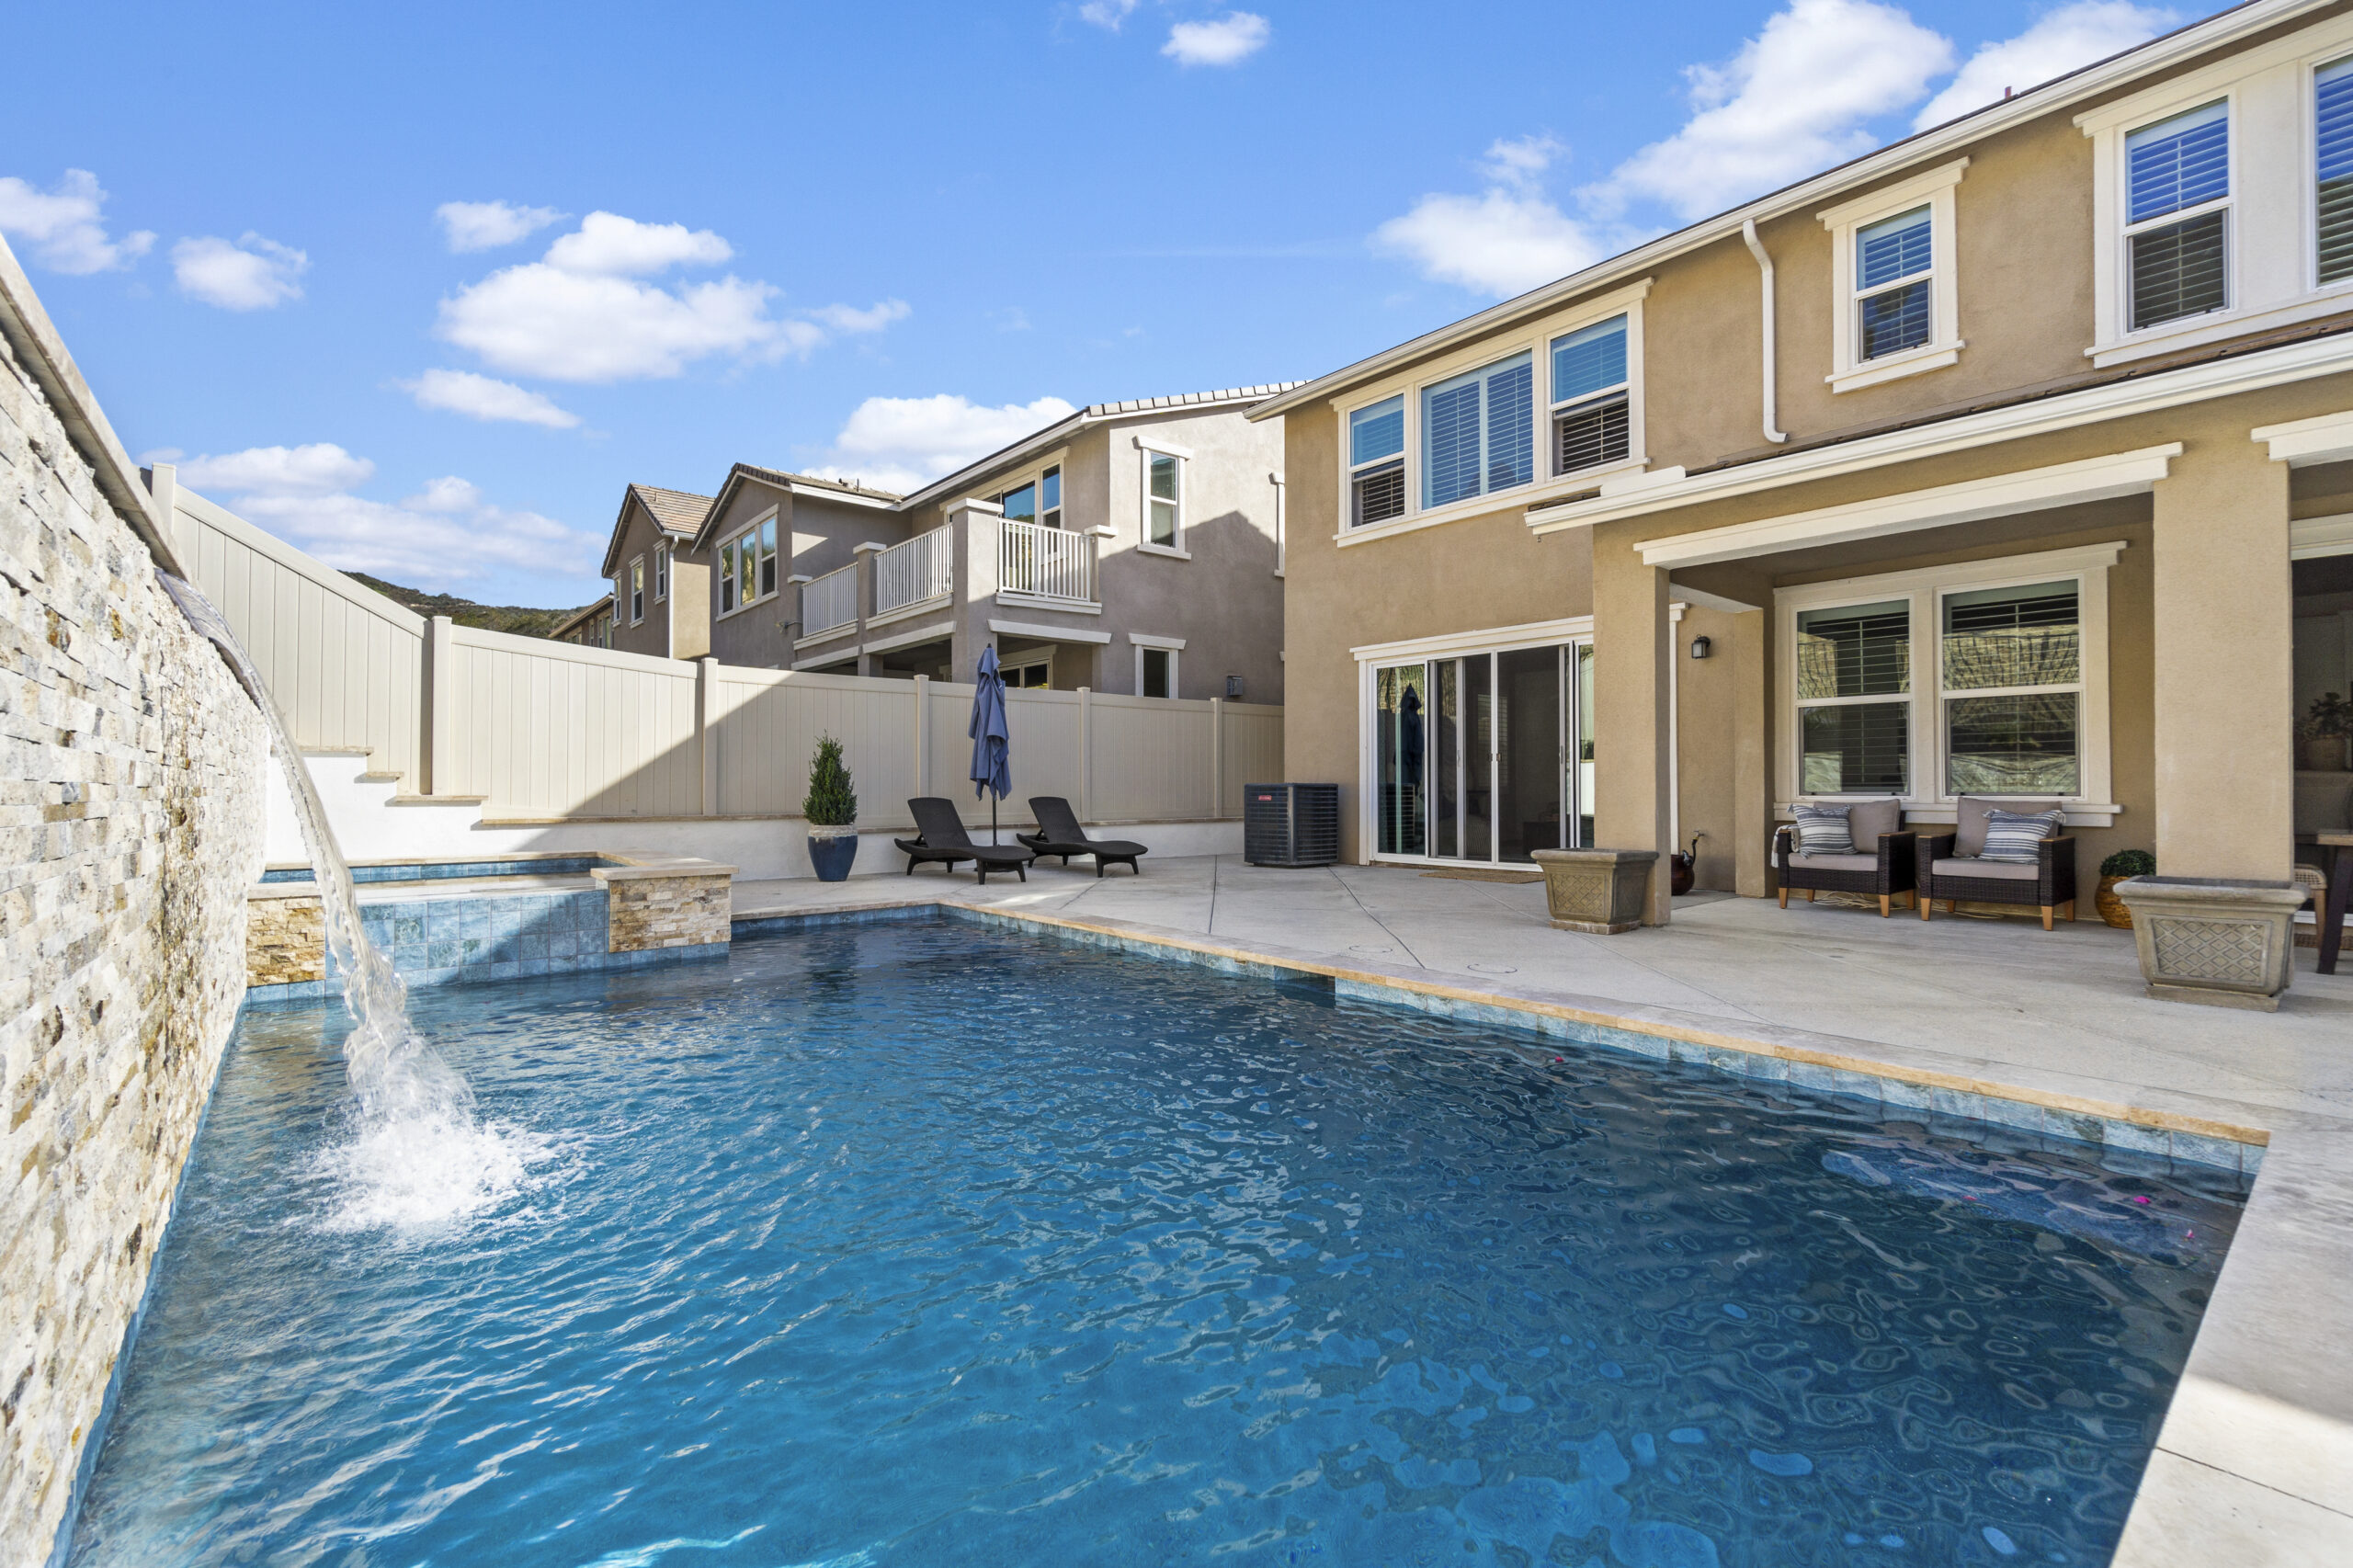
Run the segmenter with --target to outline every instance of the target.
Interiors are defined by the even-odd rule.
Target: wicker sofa
[[[2058,800],[1963,797],[1958,802],[1959,820],[1953,831],[1921,836],[1916,841],[1917,906],[1922,919],[1929,919],[1935,901],[1944,901],[1949,915],[1961,901],[2026,905],[2039,908],[2045,930],[2052,930],[2055,916],[2063,912],[2070,922],[2076,918],[2077,884],[2075,838],[2063,834],[2040,841],[2035,863],[1991,861],[1977,857],[1984,845],[1985,812],[1994,808],[2024,813],[2044,812],[2059,807]]]
[[[1901,829],[1902,802],[1893,798],[1855,802],[1849,812],[1850,833],[1857,848],[1853,854],[1807,855],[1798,851],[1795,828],[1785,824],[1776,831],[1773,852],[1780,907],[1787,908],[1791,891],[1803,892],[1811,903],[1817,892],[1827,892],[1877,897],[1881,916],[1888,916],[1898,895],[1917,903],[1915,834]]]

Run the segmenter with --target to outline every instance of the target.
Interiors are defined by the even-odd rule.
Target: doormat
[[[1521,870],[1464,868],[1461,869],[1446,869],[1425,871],[1422,875],[1427,878],[1521,884],[1544,881],[1544,873],[1540,870]]]

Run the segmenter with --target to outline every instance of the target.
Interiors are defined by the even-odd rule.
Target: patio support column
[[[2275,881],[2288,880],[2293,862],[2292,615],[2288,465],[2270,460],[2263,445],[2226,439],[2192,443],[2154,489],[2154,657],[2155,781],[2154,851],[2160,875]]]
[[[1670,920],[1670,808],[1668,758],[1670,660],[1674,652],[1670,632],[1667,571],[1644,564],[1635,551],[1631,525],[1606,526],[1594,529],[1591,541],[1595,662],[1596,835],[1598,848],[1656,850],[1643,924],[1664,926]]]
[[[1769,841],[1773,824],[1773,806],[1769,770],[1770,706],[1768,611],[1758,609],[1731,616],[1733,670],[1733,730],[1731,737],[1733,786],[1732,819],[1736,893],[1743,897],[1762,898],[1768,893]]]

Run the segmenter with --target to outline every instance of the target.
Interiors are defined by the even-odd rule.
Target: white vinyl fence
[[[491,820],[798,815],[818,738],[840,739],[860,799],[860,824],[881,830],[909,824],[908,798],[944,795],[973,824],[989,818],[969,780],[971,685],[747,668],[645,656],[427,621],[184,490],[176,494],[181,552],[248,650],[305,750],[367,751],[373,771],[402,776],[406,794],[481,799]],[[1199,821],[1240,816],[1244,785],[1281,777],[1282,709],[1273,706],[1038,689],[1006,691],[1013,788],[1000,822],[1028,824],[1030,796],[1062,795],[1086,823]]]

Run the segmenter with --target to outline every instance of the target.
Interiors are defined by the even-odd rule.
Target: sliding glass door
[[[1381,666],[1373,671],[1373,797],[1376,851],[1382,856],[1479,863],[1528,862],[1533,849],[1591,845],[1590,646],[1564,643],[1455,655]]]

